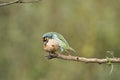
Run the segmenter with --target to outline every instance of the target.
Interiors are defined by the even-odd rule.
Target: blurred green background
[[[37,3],[31,3],[17,4],[1,7],[0,8],[0,80],[120,80],[120,64],[114,64],[114,69],[112,73],[113,74],[109,74],[111,67],[106,64],[95,64],[70,61],[57,59],[49,60],[45,57],[47,54],[42,47],[42,42],[41,38],[43,34],[50,31],[54,31],[62,34],[67,39],[69,43],[76,51],[77,56],[89,57],[106,58],[106,56],[112,56],[107,52],[114,53],[114,57],[120,57],[120,4],[120,0],[42,0]],[[14,1],[12,0],[3,0],[6,1]],[[31,1],[27,0],[25,1]]]

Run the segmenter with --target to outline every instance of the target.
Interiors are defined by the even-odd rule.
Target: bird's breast
[[[53,39],[49,39],[47,43],[45,43],[47,44],[43,46],[44,50],[48,52],[54,52],[59,48],[59,44],[58,44],[57,40]]]

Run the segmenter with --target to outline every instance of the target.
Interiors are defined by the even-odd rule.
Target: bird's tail
[[[70,46],[69,50],[75,53],[77,52],[72,48]]]

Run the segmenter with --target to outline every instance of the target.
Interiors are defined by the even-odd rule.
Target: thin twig
[[[6,6],[18,3],[35,3],[41,1],[39,0],[32,1],[26,2],[24,2],[20,0],[17,0],[9,2],[4,2],[0,4],[0,7]],[[1,2],[2,2],[2,1],[1,0]]]
[[[21,3],[36,3],[40,1],[41,0],[36,0],[32,1],[27,1],[25,2],[21,1]]]
[[[120,58],[109,58],[109,60],[106,58],[102,59],[94,58],[87,58],[83,57],[73,56],[70,55],[70,56],[59,54],[51,54],[47,56],[49,60],[50,59],[57,58],[66,60],[70,60],[83,62],[88,63],[100,63],[98,64],[105,63],[109,63],[107,62],[114,63],[120,63]]]

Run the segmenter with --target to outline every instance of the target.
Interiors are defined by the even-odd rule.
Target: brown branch
[[[35,3],[40,1],[41,0],[37,0],[28,2],[24,2],[21,0],[17,0],[9,2],[4,2],[0,1],[3,3],[0,3],[0,7],[6,6],[18,3]]]
[[[107,58],[103,59],[93,58],[87,58],[83,57],[73,56],[70,55],[70,56],[59,54],[51,54],[47,56],[49,60],[50,59],[57,58],[66,60],[70,60],[83,62],[88,63],[100,63],[98,64],[105,63],[109,63],[107,62],[114,63],[120,63],[120,58]]]

